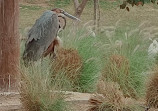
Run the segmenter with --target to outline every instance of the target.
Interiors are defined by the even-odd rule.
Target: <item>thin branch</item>
[[[85,7],[88,1],[89,0],[82,0],[82,1],[79,6],[78,6],[76,11],[75,12],[75,16],[80,17],[83,11],[83,10]]]
[[[97,0],[94,0],[94,29],[96,33],[97,25]]]
[[[99,31],[99,27],[100,17],[100,11],[99,0],[94,0],[94,29],[96,33]]]
[[[97,20],[97,32],[99,32],[100,22],[100,9],[99,0],[97,0],[97,4],[98,12],[97,10],[98,15]]]

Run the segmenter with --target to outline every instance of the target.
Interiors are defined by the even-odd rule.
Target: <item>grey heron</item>
[[[79,19],[73,16],[61,9],[57,8],[56,8],[52,10],[45,11],[42,16],[38,19],[36,21],[32,28],[29,30],[28,34],[28,38],[25,44],[25,49],[23,53],[23,59],[25,64],[28,64],[28,62],[35,61],[39,60],[40,58],[44,57],[53,52],[54,52],[54,48],[56,44],[57,45],[59,41],[59,39],[57,36],[59,31],[65,28],[66,24],[66,20],[65,16],[66,16],[74,20],[79,20]]]

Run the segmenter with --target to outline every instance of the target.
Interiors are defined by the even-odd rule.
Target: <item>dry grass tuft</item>
[[[27,75],[22,72],[21,74],[20,93],[21,98],[20,99],[24,108],[28,111],[38,111],[47,110],[50,108],[46,106],[49,105],[53,105],[51,104],[57,100],[57,98],[60,99],[57,94],[55,96],[55,94],[50,92],[49,88],[45,87],[42,86],[44,86],[44,82],[42,81],[38,78],[38,77],[35,79],[34,80],[36,81],[31,81],[33,80]],[[39,79],[39,80],[36,80],[37,78]],[[44,99],[46,99],[46,101],[45,101]],[[44,101],[46,102],[44,103],[43,103]]]
[[[99,83],[98,81],[97,87],[97,91],[99,94],[103,94],[104,97],[111,103],[115,104],[116,106],[120,106],[123,102],[123,97],[124,99],[123,93],[119,90],[120,88],[118,84],[113,82],[100,81]]]
[[[40,111],[40,107],[42,106],[40,103],[38,96],[33,97],[29,91],[27,87],[26,83],[23,83],[21,87],[20,88],[20,94],[21,98],[20,99],[22,103],[24,108],[28,110],[26,111]]]
[[[21,73],[21,79],[20,94],[21,98],[20,99],[22,103],[24,108],[28,110],[26,111],[40,111],[40,109],[42,106],[41,101],[40,103],[40,99],[39,97],[41,96],[34,95],[32,94],[36,92],[29,91],[31,90],[30,87],[32,86],[29,76],[28,78],[25,74]],[[38,93],[37,91],[36,93]]]
[[[53,63],[53,71],[55,75],[61,72],[61,71],[65,73],[67,77],[71,79],[72,80],[74,80],[80,77],[79,76],[81,70],[82,64],[82,60],[79,54],[78,55],[78,51],[74,49],[67,49],[61,48],[57,50],[57,55]]]
[[[123,73],[126,75],[130,74],[129,73],[129,63],[127,58],[123,56],[119,55],[114,55],[110,56],[110,66],[109,64],[108,69],[109,67],[112,72],[115,71],[115,68],[119,70],[123,70]]]
[[[123,95],[122,91],[119,90],[119,85],[116,83],[112,82],[108,82],[100,81],[98,84],[98,92],[103,95],[96,95],[89,100],[89,101],[92,106],[88,111],[135,111],[133,110],[134,102],[133,100],[129,98],[125,98]]]
[[[49,63],[47,64],[45,64],[42,68],[41,64],[34,64],[34,65],[27,68],[26,68],[22,66],[21,75],[21,79],[20,83],[19,92],[21,97],[20,99],[23,106],[27,111],[68,111],[68,108],[66,103],[64,99],[65,98],[63,94],[59,92],[60,93],[56,93],[52,91],[55,89],[56,89],[54,84],[54,86],[51,85],[51,74],[49,70],[50,70]]]
[[[109,79],[114,82],[116,82],[120,85],[120,89],[123,91],[123,95],[126,97],[131,97],[137,99],[137,95],[135,89],[133,89],[133,86],[132,88],[128,80],[129,76],[129,62],[127,58],[123,56],[119,55],[113,55],[111,56],[110,57],[110,58],[106,66],[103,71],[103,75],[102,73],[103,78],[107,79],[107,80]]]
[[[156,69],[155,73],[151,75],[151,77],[148,83],[147,84],[146,99],[146,105],[149,107],[158,108],[158,69]]]

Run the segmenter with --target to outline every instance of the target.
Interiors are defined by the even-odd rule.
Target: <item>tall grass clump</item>
[[[111,37],[107,37],[106,40],[104,40],[106,44],[109,44],[106,47],[107,53],[104,54],[104,60],[105,62],[104,67],[102,73],[103,76],[106,81],[112,81],[117,82],[120,86],[120,87],[123,92],[124,96],[131,97],[136,99],[142,95],[144,95],[145,90],[144,88],[145,76],[146,78],[145,72],[150,68],[152,64],[150,60],[148,59],[148,55],[147,50],[150,42],[149,40],[140,35],[141,29],[140,30],[138,26],[136,29],[132,29],[128,31],[125,30],[127,29],[121,29],[118,27],[116,27],[115,30],[115,34]]]
[[[22,65],[21,72],[21,82],[19,91],[21,96],[21,101],[24,107],[27,111],[68,111],[71,109],[68,109],[67,104],[64,100],[64,95],[58,92],[56,93],[53,91],[57,89],[55,85],[52,85],[51,75],[50,70],[49,64],[48,62],[44,62],[44,65],[42,62],[42,66],[40,63],[36,63],[33,65],[31,65],[27,68]],[[60,82],[62,82],[61,80]]]
[[[112,55],[109,59],[109,60],[106,67],[105,68],[103,74],[103,78],[106,78],[107,81],[111,81],[116,82],[120,85],[121,90],[122,90],[125,97],[130,97],[130,96],[134,98],[136,98],[137,95],[136,94],[135,90],[130,83],[128,79],[129,77],[129,63],[128,58],[127,60],[124,56],[116,55]]]
[[[100,54],[99,53],[97,50],[97,47],[94,46],[96,41],[96,39],[92,37],[88,36],[90,37],[86,37],[79,41],[78,48],[78,50],[80,54],[83,59],[83,65],[80,78],[79,81],[79,86],[80,86],[82,91],[85,92],[89,92],[94,91],[96,87],[96,83],[98,79],[99,75],[100,67],[101,67],[99,61]]]
[[[62,38],[63,40],[64,46],[67,47],[76,49],[82,60],[82,66],[80,74],[78,81],[78,86],[77,84],[78,90],[78,91],[83,92],[94,92],[96,88],[96,83],[98,79],[99,75],[99,72],[101,68],[100,57],[101,54],[100,53],[97,46],[96,47],[97,39],[98,38],[93,37],[88,34],[87,33],[85,28],[83,26],[82,30],[81,28],[79,28],[75,30],[72,29],[65,31],[63,35],[66,36]]]
[[[82,59],[79,54],[77,50],[70,48],[71,49],[60,48],[58,49],[57,50],[56,56],[52,63],[52,69],[51,67],[52,73],[52,77],[55,78],[59,78],[60,76],[60,75],[66,78],[64,79],[68,81],[66,82],[70,84],[65,86],[72,86],[66,89],[68,90],[72,90],[75,91],[76,89],[81,72],[82,66]],[[64,83],[63,85],[65,85]]]
[[[150,74],[149,78],[148,79],[146,90],[146,105],[150,108],[158,108],[158,66],[156,66],[156,67],[153,74]]]
[[[103,95],[96,95],[91,98],[90,99],[89,101],[92,106],[87,110],[90,111],[141,111],[140,109],[135,102],[135,101],[129,98],[125,98],[123,95],[123,92],[119,90],[120,88],[118,84],[113,82],[100,81],[98,84],[98,92]]]

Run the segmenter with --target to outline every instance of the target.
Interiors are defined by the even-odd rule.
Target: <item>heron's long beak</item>
[[[66,12],[63,13],[63,14],[68,17],[74,20],[82,21],[80,19]]]

